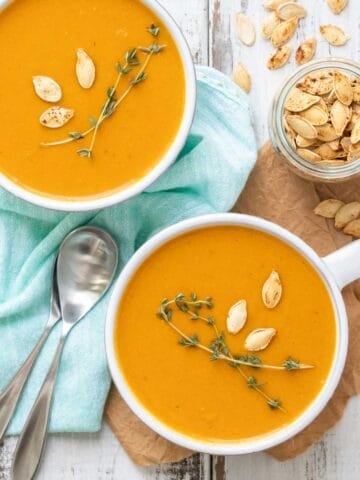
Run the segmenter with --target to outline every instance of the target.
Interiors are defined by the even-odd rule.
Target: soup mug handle
[[[331,272],[341,290],[350,283],[360,278],[360,240],[352,242],[327,256],[322,258],[323,260]]]

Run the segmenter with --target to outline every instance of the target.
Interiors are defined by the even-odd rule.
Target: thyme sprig
[[[253,355],[245,355],[237,356],[232,354],[226,342],[225,334],[219,331],[214,317],[200,314],[202,308],[212,309],[214,305],[211,296],[201,300],[194,293],[187,297],[180,292],[174,299],[163,299],[156,315],[167,323],[179,336],[179,344],[184,347],[189,348],[198,348],[210,354],[210,361],[222,360],[227,361],[229,366],[233,367],[247,381],[247,386],[263,396],[271,409],[278,409],[285,412],[280,400],[274,399],[267,395],[263,388],[264,384],[258,382],[254,376],[249,376],[243,371],[243,367],[248,367],[258,369],[267,369],[285,371],[290,371],[314,368],[313,366],[302,364],[298,361],[291,358],[286,359],[281,366],[264,364],[259,356]],[[173,307],[177,308],[177,310],[188,315],[192,321],[200,320],[214,329],[215,337],[211,342],[209,346],[202,344],[197,334],[187,335],[173,322]]]
[[[106,94],[106,100],[97,119],[90,117],[89,119],[90,127],[84,131],[80,132],[69,132],[67,138],[58,141],[41,143],[41,145],[49,147],[62,145],[81,140],[92,133],[92,139],[89,147],[77,150],[78,156],[92,158],[98,132],[100,127],[106,119],[112,115],[135,87],[146,80],[148,77],[146,70],[153,56],[164,50],[165,45],[160,45],[154,41],[149,47],[139,47],[128,50],[125,54],[125,59],[124,63],[118,62],[116,64],[117,77],[113,86],[108,88]],[[119,87],[122,78],[138,67],[139,68],[134,78],[130,79],[128,86],[118,98],[117,97]],[[153,24],[146,30],[155,38],[159,37],[160,27]],[[147,56],[145,60],[142,64],[138,56],[139,52],[143,53]]]

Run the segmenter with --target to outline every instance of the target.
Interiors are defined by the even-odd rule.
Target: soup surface
[[[216,440],[230,441],[263,435],[295,420],[314,399],[322,388],[333,360],[336,337],[336,327],[332,303],[324,283],[310,264],[294,250],[277,239],[261,232],[243,227],[222,226],[205,228],[184,234],[161,247],[140,267],[130,282],[119,307],[115,331],[115,346],[119,364],[131,389],[144,406],[162,422],[187,435],[209,441]],[[196,292],[200,298],[211,296],[215,305],[210,312],[232,353],[238,355],[250,354],[260,356],[263,364],[280,365],[290,357],[303,363],[313,365],[312,369],[292,371],[278,371],[242,366],[245,376],[255,377],[263,392],[270,398],[281,402],[281,408],[271,409],[266,398],[247,385],[247,380],[225,360],[211,361],[208,353],[198,348],[185,348],[179,344],[179,335],[155,315],[163,298],[171,299],[179,292],[187,293]],[[213,328],[200,320],[191,320],[189,314],[173,309],[172,322],[189,336],[197,333],[200,343],[208,346],[214,338]],[[264,306],[261,293],[264,282],[274,268],[280,274],[283,290],[282,299],[276,308],[268,309]],[[251,331],[262,327],[273,327],[278,331],[269,346],[262,352],[246,352],[243,341]],[[234,336],[226,331],[227,310],[240,299],[247,299],[248,315],[244,328]],[[201,309],[201,314],[210,315],[206,309]]]
[[[29,0],[16,0],[0,13],[0,98],[0,121],[1,127],[0,154],[0,172],[27,189],[49,196],[71,198],[97,196],[118,190],[144,177],[159,161],[174,139],[181,121],[184,109],[185,79],[182,62],[175,43],[164,25],[138,0]],[[151,45],[154,41],[166,46],[164,50],[152,57],[146,70],[147,79],[136,86],[121,104],[117,111],[100,126],[92,158],[78,156],[77,150],[89,147],[91,136],[69,144],[52,147],[39,146],[43,142],[51,142],[68,138],[68,132],[82,132],[90,128],[89,117],[97,119],[106,100],[108,88],[113,86],[117,76],[116,64],[124,61],[125,52],[134,47]],[[80,86],[75,74],[76,50],[82,47],[94,61],[96,68],[96,80],[92,88],[86,90]],[[63,93],[61,101],[55,104],[45,103],[35,93],[31,77],[38,75],[50,76],[61,86]],[[75,117],[59,129],[50,129],[39,124],[40,115],[54,104],[75,110]],[[119,84],[118,99],[138,70],[134,68]],[[159,36],[154,39],[146,30],[153,23],[160,27]],[[144,62],[146,54],[139,52],[139,61]]]

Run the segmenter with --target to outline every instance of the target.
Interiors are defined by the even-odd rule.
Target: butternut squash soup
[[[0,152],[0,171],[12,181],[29,190],[41,195],[71,199],[102,196],[126,187],[142,178],[157,165],[174,140],[183,117],[185,97],[185,75],[182,61],[175,42],[164,24],[140,0],[20,0],[15,0],[0,13],[0,98],[0,119],[1,129]]]
[[[308,261],[288,245],[269,235],[246,227],[219,226],[196,229],[169,241],[153,253],[138,269],[129,283],[119,306],[115,330],[115,349],[119,365],[130,388],[143,405],[163,423],[184,434],[205,441],[234,441],[264,435],[293,422],[317,397],[327,378],[333,361],[336,339],[336,323],[331,299],[323,281]]]

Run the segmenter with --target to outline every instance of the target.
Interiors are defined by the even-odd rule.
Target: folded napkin
[[[247,96],[221,73],[200,66],[197,70],[198,99],[195,120],[188,140],[176,163],[153,185],[142,194],[122,204],[96,212],[65,214],[32,206],[0,190],[0,390],[6,386],[34,346],[40,336],[48,317],[53,264],[60,243],[71,230],[81,225],[90,224],[105,228],[115,237],[120,250],[120,270],[140,245],[156,232],[168,225],[193,216],[230,210],[238,197],[256,160],[256,145]],[[51,432],[94,432],[100,429],[104,405],[110,386],[110,376],[107,368],[104,344],[104,324],[109,294],[72,330],[65,347],[56,386],[50,422]],[[46,374],[59,337],[59,325],[52,333],[42,351],[29,380],[9,429],[8,434],[17,434],[21,429]]]

